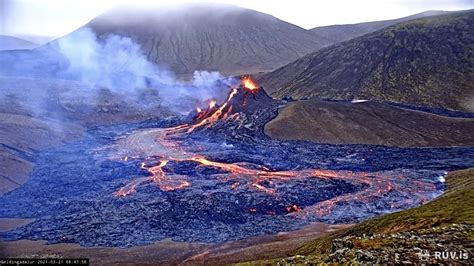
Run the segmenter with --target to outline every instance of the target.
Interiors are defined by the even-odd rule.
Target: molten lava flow
[[[217,121],[221,120],[234,119],[238,117],[238,113],[232,114],[232,109],[231,102],[233,98],[238,94],[238,90],[242,89],[254,93],[258,91],[258,87],[253,80],[249,77],[245,77],[241,79],[242,83],[242,87],[236,88],[232,88],[230,93],[225,102],[220,106],[216,110],[217,102],[213,100],[210,101],[207,110],[202,110],[200,107],[196,108],[197,114],[196,118],[197,122],[193,125],[183,125],[170,129],[170,133],[177,133],[183,131],[187,133],[191,133],[198,128],[205,126],[209,127],[216,123]]]
[[[247,76],[242,79],[243,86],[252,92],[254,92],[258,90],[258,86],[256,84],[250,77],[251,76]]]
[[[187,127],[187,133],[191,133],[192,132],[197,128],[201,127],[205,125],[210,126],[223,117],[221,117],[225,109],[229,104],[229,103],[232,99],[237,93],[237,89],[233,88],[226,101],[216,111],[209,116],[203,119],[197,123],[189,127]],[[211,104],[208,106],[211,107]]]
[[[184,189],[192,185],[190,176],[176,174],[168,167],[169,163],[192,162],[198,165],[197,167],[208,167],[221,170],[218,174],[207,174],[212,178],[228,185],[230,190],[251,190],[278,197],[279,188],[283,187],[283,183],[309,179],[318,179],[328,181],[342,181],[356,185],[360,187],[357,192],[344,194],[334,197],[311,206],[301,207],[295,204],[286,208],[286,212],[303,217],[307,215],[322,217],[330,213],[336,206],[350,202],[366,203],[375,198],[397,193],[403,198],[420,202],[428,200],[426,194],[436,191],[436,187],[430,183],[387,174],[344,171],[336,171],[317,169],[274,171],[262,165],[252,165],[248,163],[228,163],[214,161],[200,154],[190,152],[180,145],[179,138],[197,129],[205,126],[209,127],[220,120],[238,119],[239,113],[232,113],[233,107],[231,102],[240,90],[253,91],[259,90],[257,86],[250,78],[242,78],[242,87],[232,89],[224,103],[218,106],[214,100],[210,102],[207,110],[197,109],[198,114],[194,123],[181,125],[173,128],[145,130],[131,135],[124,140],[129,147],[124,151],[136,150],[139,155],[121,154],[119,158],[136,158],[140,156],[148,159],[142,163],[141,168],[148,172],[148,176],[135,179],[118,190],[115,195],[123,197],[136,192],[137,186],[147,183],[154,184],[163,191],[168,191]],[[396,209],[402,207],[406,202],[402,201],[398,203],[392,203],[391,208]],[[249,212],[256,212],[256,208],[252,208]],[[273,210],[267,214],[274,214]],[[155,158],[159,158],[158,163]]]
[[[162,160],[158,165],[151,167],[147,167],[145,163],[141,163],[141,168],[149,172],[150,176],[138,178],[133,181],[120,189],[114,194],[122,197],[136,192],[136,188],[137,186],[146,182],[151,181],[157,185],[161,190],[166,191],[182,189],[191,185],[191,183],[185,180],[185,176],[173,175],[166,175],[163,169],[169,161],[167,160]]]
[[[141,177],[143,178],[138,178],[129,183],[114,193],[114,195],[121,197],[127,196],[131,194],[136,192],[136,187],[139,185],[148,181],[148,177]]]

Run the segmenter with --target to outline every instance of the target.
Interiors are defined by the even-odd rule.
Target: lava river
[[[173,173],[167,166],[170,162],[192,162],[197,163],[192,167],[210,167],[220,170],[219,173],[213,174],[207,176],[219,183],[229,183],[228,190],[250,189],[260,193],[264,193],[280,198],[279,188],[293,182],[307,179],[334,180],[342,181],[358,185],[361,189],[355,192],[343,194],[303,208],[296,203],[288,205],[286,209],[288,213],[294,213],[305,218],[309,216],[322,217],[328,215],[335,206],[349,203],[370,204],[377,204],[377,199],[384,201],[393,197],[386,211],[402,209],[415,204],[423,204],[441,193],[436,185],[437,180],[421,180],[407,176],[401,172],[370,172],[339,171],[319,169],[287,170],[272,170],[265,166],[243,161],[234,163],[221,162],[209,159],[202,154],[214,152],[210,149],[201,148],[199,153],[188,150],[181,144],[187,135],[200,128],[210,128],[219,121],[234,120],[240,113],[232,113],[232,109],[235,104],[232,100],[239,94],[247,94],[251,95],[260,89],[249,79],[244,79],[242,85],[237,88],[232,88],[227,99],[221,106],[216,106],[213,101],[205,111],[199,109],[194,123],[168,128],[149,129],[136,132],[119,141],[115,148],[117,152],[111,157],[124,159],[133,158],[146,158],[141,164],[141,168],[148,172],[149,176],[134,179],[114,193],[117,197],[125,197],[135,193],[138,186],[145,183],[154,183],[158,189],[165,191],[178,190],[193,186],[192,182],[187,175]],[[250,208],[249,211],[255,212],[258,208]]]

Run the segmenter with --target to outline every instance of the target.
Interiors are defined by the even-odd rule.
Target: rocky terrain
[[[374,102],[326,101],[315,99],[292,102],[279,110],[279,115],[265,126],[265,133],[274,138],[289,140],[308,140],[321,143],[342,144],[369,144],[408,147],[451,146],[474,145],[474,135],[470,133],[474,131],[474,118],[450,117],[445,114],[440,115],[392,105]]]
[[[474,168],[451,172],[446,178],[447,190],[442,196],[435,200],[419,207],[378,217],[340,231],[328,234],[305,243],[293,251],[293,255],[286,258],[267,261],[259,261],[246,264],[277,263],[327,263],[344,261],[346,263],[414,263],[469,264],[474,253],[473,240],[474,221],[472,214],[474,210],[473,198],[474,182]]]
[[[397,233],[379,233],[360,236],[348,236],[341,238],[334,239],[332,242],[330,252],[325,259],[315,258],[311,256],[295,255],[282,260],[282,264],[293,263],[320,263],[323,261],[326,263],[371,263],[384,264],[397,263],[406,264],[421,263],[446,264],[457,263],[468,264],[474,254],[471,242],[474,231],[474,225],[460,224],[453,224],[449,225]]]
[[[316,97],[320,98],[349,100],[362,99],[398,102],[468,111],[473,111],[474,76],[473,61],[474,50],[471,45],[474,41],[473,23],[474,19],[474,10],[457,13],[423,18],[398,24],[367,35],[314,52],[260,78],[261,83],[268,89],[270,94],[276,97],[292,96],[296,98]]]
[[[156,119],[144,122],[95,127],[88,130],[85,137],[58,147],[35,153],[36,165],[25,185],[1,197],[0,217],[23,218],[35,218],[32,223],[0,235],[7,240],[46,240],[50,243],[79,243],[84,246],[128,247],[151,244],[169,238],[175,241],[212,243],[221,243],[297,229],[312,222],[341,223],[355,223],[378,215],[414,207],[431,200],[442,193],[444,171],[472,166],[473,147],[463,147],[436,149],[406,149],[364,145],[323,145],[300,141],[282,141],[269,138],[263,132],[263,127],[274,115],[281,102],[270,98],[262,88],[237,86],[230,91],[226,101],[199,112],[184,121],[173,119]]]
[[[397,209],[419,204],[433,195],[443,186],[439,178],[440,170],[461,168],[471,165],[471,148],[429,149],[403,149],[372,146],[342,146],[318,145],[305,142],[283,142],[266,137],[262,127],[276,115],[277,108],[284,102],[271,100],[260,87],[257,93],[236,94],[222,110],[222,117],[209,127],[200,127],[189,135],[176,135],[178,142],[191,153],[203,153],[212,162],[251,172],[260,169],[266,173],[253,190],[247,174],[235,173],[240,184],[233,188],[234,183],[227,181],[214,183],[217,176],[221,176],[226,168],[196,167],[192,161],[174,162],[164,169],[180,175],[189,176],[192,187],[174,191],[160,190],[152,184],[138,187],[135,195],[123,198],[113,196],[116,190],[143,172],[137,168],[137,158],[112,161],[104,157],[101,146],[129,135],[135,148],[141,147],[129,130],[157,130],[161,127],[176,124],[176,120],[156,120],[143,123],[95,127],[100,120],[91,119],[102,112],[115,112],[119,115],[126,104],[112,105],[114,97],[103,97],[105,106],[71,105],[66,94],[56,98],[48,96],[47,106],[66,109],[67,121],[86,113],[91,122],[87,134],[78,141],[71,141],[56,148],[34,152],[36,166],[27,184],[3,197],[2,217],[36,218],[24,226],[2,234],[3,239],[47,239],[50,244],[75,242],[87,246],[125,246],[151,244],[147,247],[131,248],[121,253],[110,248],[85,249],[76,245],[64,244],[45,246],[44,242],[26,241],[14,241],[5,245],[4,254],[19,254],[20,247],[28,247],[31,251],[30,256],[65,256],[61,254],[89,254],[96,259],[105,256],[108,261],[112,261],[111,256],[125,260],[133,254],[145,261],[179,262],[195,263],[208,261],[225,262],[262,258],[255,250],[267,250],[272,257],[289,254],[312,235],[309,231],[298,236],[299,241],[289,238],[257,238],[249,242],[240,240],[221,246],[219,242],[295,229],[314,219],[333,222],[352,221],[347,215],[357,213],[360,219],[383,213],[389,208]],[[375,188],[361,191],[377,204],[362,204],[366,198],[341,200],[329,214],[314,212],[310,205],[330,198],[337,199],[343,191],[350,194],[375,184]],[[313,180],[297,179],[285,185],[278,179],[264,180],[280,170],[303,171],[310,167],[333,170],[314,174]],[[80,84],[58,83],[45,80],[41,87],[53,90],[62,84],[80,91]],[[420,189],[416,195],[425,195],[411,203],[404,200],[414,195],[409,189],[415,186]],[[326,192],[306,199],[309,190],[324,186]],[[367,174],[358,175],[362,171],[372,172],[379,181],[375,183],[364,181]],[[165,259],[147,255],[149,250],[161,249]],[[379,196],[377,188],[383,188],[384,181],[389,181],[390,190]],[[280,196],[275,198],[256,188],[276,191]],[[175,243],[176,241],[204,241],[211,244]],[[242,222],[236,225],[226,220],[229,215]],[[19,99],[13,95],[7,99],[12,107]],[[47,112],[34,115],[45,118],[49,109],[40,109]],[[399,206],[387,206],[398,202],[405,202]],[[156,155],[144,162],[153,163]],[[188,227],[188,219],[193,220],[192,227]],[[83,103],[78,96],[74,103]],[[202,191],[208,191],[208,195],[201,196]],[[404,179],[390,178],[405,175]],[[418,182],[408,186],[404,182]],[[344,176],[350,176],[350,181],[345,181]],[[82,182],[76,182],[78,174]],[[193,215],[198,209],[200,216]],[[263,158],[272,158],[271,163]],[[168,236],[175,241],[166,241]],[[302,212],[300,207],[309,208]],[[187,246],[191,252],[184,252]]]
[[[32,169],[35,159],[35,152],[44,149],[63,144],[69,140],[73,140],[80,137],[84,134],[84,130],[80,126],[72,124],[62,124],[53,120],[43,120],[19,114],[10,114],[0,113],[0,155],[1,159],[0,164],[0,194],[3,194],[20,186],[26,181],[29,173]],[[64,131],[62,126],[65,126]]]

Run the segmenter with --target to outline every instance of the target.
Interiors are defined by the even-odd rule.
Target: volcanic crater
[[[332,223],[354,223],[378,215],[410,208],[427,202],[440,195],[444,189],[443,178],[447,171],[467,167],[474,163],[474,147],[433,148],[401,148],[367,145],[328,145],[302,141],[283,141],[270,138],[263,131],[264,125],[276,116],[285,101],[272,99],[249,78],[244,78],[241,85],[233,87],[222,86],[230,92],[223,103],[210,102],[208,106],[198,108],[186,118],[97,127],[89,130],[86,137],[61,147],[37,153],[36,165],[27,184],[0,197],[0,217],[33,218],[32,223],[1,235],[6,240],[31,239],[46,240],[50,243],[78,243],[84,246],[112,246],[125,247],[148,244],[167,238],[179,241],[191,241],[216,243],[297,229],[313,221]]]

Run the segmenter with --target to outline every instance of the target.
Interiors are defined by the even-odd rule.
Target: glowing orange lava
[[[287,212],[300,212],[302,209],[300,207],[296,205],[291,205],[293,206],[290,206],[286,208],[287,210]]]
[[[243,86],[251,91],[255,91],[258,90],[258,85],[250,78],[252,77],[247,76],[242,79]]]
[[[248,163],[227,163],[214,161],[202,155],[185,150],[174,137],[184,134],[188,134],[201,127],[208,127],[220,120],[238,119],[239,113],[232,114],[231,101],[242,87],[231,89],[225,102],[216,108],[216,101],[210,101],[208,110],[197,109],[198,115],[194,124],[186,124],[171,128],[161,129],[151,129],[128,136],[126,140],[126,152],[137,149],[144,158],[160,158],[159,162],[154,161],[155,166],[147,166],[147,163],[142,163],[141,168],[148,172],[149,176],[135,179],[118,190],[114,194],[121,197],[130,195],[136,191],[137,186],[147,183],[156,184],[161,190],[166,191],[183,189],[192,185],[187,176],[167,172],[169,162],[195,162],[200,167],[210,167],[219,169],[226,173],[212,174],[212,178],[220,179],[224,182],[230,182],[230,190],[242,190],[249,189],[272,195],[278,196],[278,184],[292,180],[301,180],[311,178],[342,181],[363,186],[358,192],[345,194],[302,208],[297,205],[293,205],[286,208],[287,212],[293,215],[312,215],[323,216],[328,214],[338,204],[351,201],[366,202],[375,197],[383,196],[394,190],[405,194],[408,198],[418,196],[417,200],[427,200],[423,193],[429,191],[436,191],[436,187],[432,184],[427,182],[407,180],[403,177],[377,173],[372,173],[315,169],[279,171],[274,171],[262,165],[253,165],[253,167]],[[257,85],[248,77],[242,79],[243,86],[248,90],[254,91],[258,89]],[[124,154],[119,158],[135,158],[140,155]],[[392,203],[392,208],[402,207],[406,202]],[[257,212],[254,207],[249,212]],[[274,214],[272,211],[267,214]]]
[[[148,171],[151,175],[147,177],[138,178],[133,181],[120,189],[119,191],[115,192],[115,195],[120,196],[126,196],[136,192],[136,187],[139,185],[151,180],[153,182],[160,187],[161,190],[166,191],[182,189],[191,185],[191,183],[185,180],[185,176],[175,175],[166,175],[163,169],[168,163],[168,160],[162,160],[158,165],[151,167],[147,167],[145,163],[141,163],[141,168]]]
[[[237,89],[234,88],[229,95],[228,98],[225,103],[209,116],[203,119],[197,123],[187,128],[187,133],[190,133],[196,129],[205,125],[210,126],[222,118],[223,112],[228,105],[231,100],[237,93]]]

